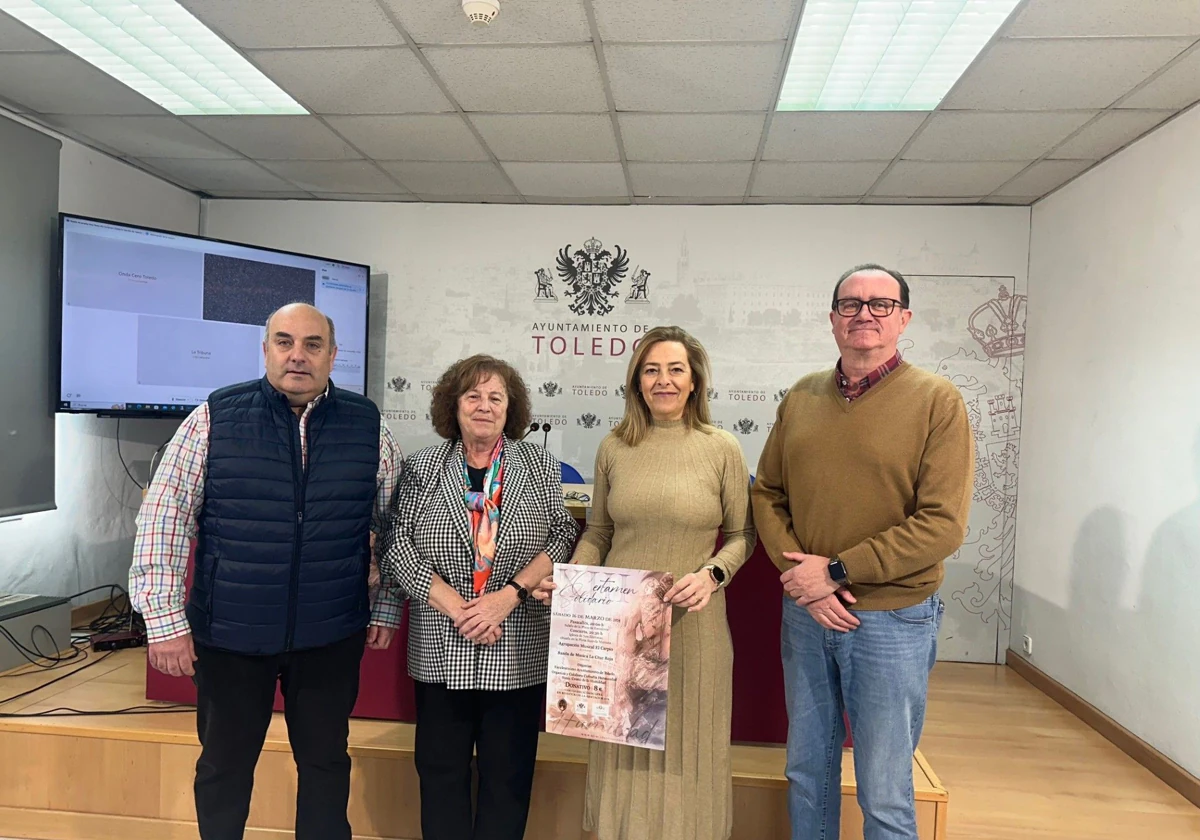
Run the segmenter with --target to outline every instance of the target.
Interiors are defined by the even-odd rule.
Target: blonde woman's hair
[[[625,382],[625,406],[623,418],[612,433],[629,446],[637,446],[648,434],[653,422],[650,410],[640,392],[640,375],[646,355],[653,346],[664,341],[677,342],[683,345],[686,351],[694,388],[688,397],[682,420],[687,427],[707,433],[713,432],[709,408],[707,390],[711,381],[709,357],[703,346],[690,334],[678,326],[658,326],[647,332],[634,352],[628,367]]]

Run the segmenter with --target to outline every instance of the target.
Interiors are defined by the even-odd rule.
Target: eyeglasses
[[[840,316],[849,317],[859,314],[863,306],[867,306],[872,315],[879,317],[885,317],[890,316],[897,306],[902,304],[899,300],[878,298],[867,301],[851,298],[844,298],[835,300],[835,310]]]

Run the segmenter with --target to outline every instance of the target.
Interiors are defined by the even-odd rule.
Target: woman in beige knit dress
[[[603,840],[727,840],[732,829],[732,784],[730,756],[733,651],[726,615],[724,588],[753,549],[755,539],[749,503],[749,475],[740,446],[733,436],[711,425],[707,400],[709,361],[702,345],[679,327],[658,327],[648,332],[632,358],[626,378],[626,406],[623,420],[602,442],[597,452],[591,518],[571,563],[670,571],[677,581],[664,597],[673,607],[669,670],[667,725],[664,751],[600,742],[590,743],[584,828]],[[533,593],[546,599],[554,586],[548,577]],[[724,537],[721,549],[714,553],[718,532]]]

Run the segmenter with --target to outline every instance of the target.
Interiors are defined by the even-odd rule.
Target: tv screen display
[[[331,378],[337,386],[363,395],[366,383],[369,266],[86,218],[60,213],[61,351],[58,411],[63,412],[182,416],[204,401],[214,389],[265,375],[262,350],[266,318],[277,308],[291,302],[311,303],[334,320],[338,350]]]

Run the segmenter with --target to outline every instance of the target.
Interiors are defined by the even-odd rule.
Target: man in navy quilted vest
[[[300,840],[351,840],[347,811],[351,767],[347,749],[349,718],[356,701],[363,647],[387,648],[400,621],[401,594],[387,582],[378,583],[372,556],[374,537],[386,516],[401,470],[401,455],[376,406],[362,396],[336,388],[330,377],[337,351],[333,321],[309,304],[288,304],[269,317],[263,345],[266,377],[218,389],[184,421],[169,444],[140,510],[129,589],[133,605],[146,618],[150,665],[167,674],[191,677],[197,686],[197,723],[202,752],[197,764],[194,793],[201,840],[241,840],[249,810],[254,770],[270,722],[277,682],[282,690],[289,738],[298,770],[296,837]],[[185,600],[185,574],[194,540],[194,578]]]

